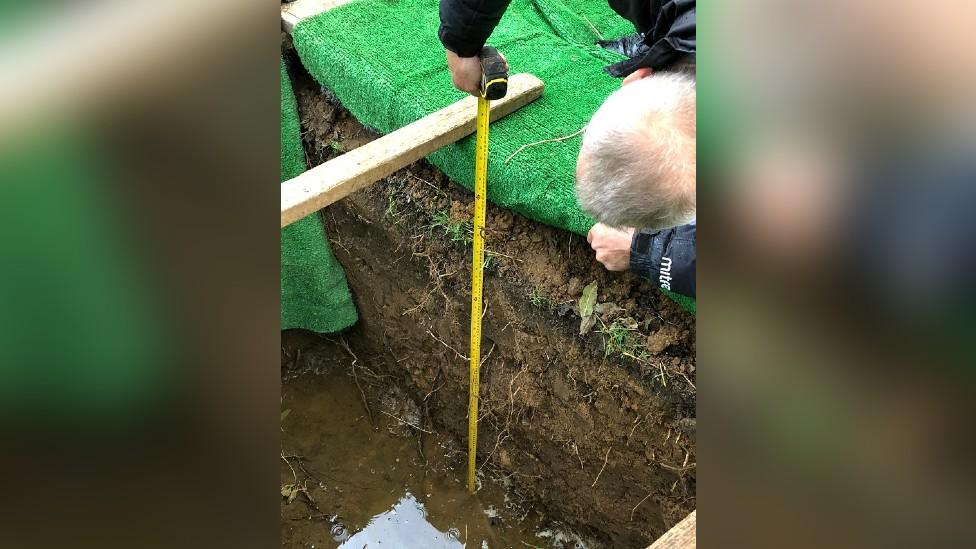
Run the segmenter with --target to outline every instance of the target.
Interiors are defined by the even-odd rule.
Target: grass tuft
[[[536,307],[545,309],[550,311],[554,309],[555,305],[544,292],[544,288],[540,285],[535,285],[529,293],[529,301]]]
[[[629,324],[623,319],[617,319],[608,325],[601,322],[600,333],[604,336],[605,348],[605,357],[620,356],[631,358],[640,362],[648,359],[650,355],[646,348],[643,336],[635,326]]]
[[[454,242],[462,243],[466,246],[470,246],[473,241],[473,227],[471,222],[466,220],[453,220],[448,212],[442,210],[434,213],[429,227],[431,230],[438,229],[442,230],[445,236]]]
[[[389,178],[389,183],[387,189],[387,207],[384,213],[384,218],[392,220],[394,226],[401,222],[405,212],[401,211],[399,206],[397,200],[403,193],[405,185],[404,178],[397,176],[393,176]]]

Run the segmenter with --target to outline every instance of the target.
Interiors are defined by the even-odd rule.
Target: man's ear
[[[652,69],[647,67],[638,69],[623,79],[622,86],[624,86],[641,79],[650,76],[652,73]]]

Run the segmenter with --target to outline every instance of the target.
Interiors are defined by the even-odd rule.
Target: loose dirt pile
[[[484,333],[478,460],[480,481],[505,484],[524,506],[549,519],[562,521],[614,547],[644,547],[695,508],[695,319],[647,282],[627,273],[609,273],[596,263],[586,241],[577,235],[540,225],[489,204],[487,222]],[[471,195],[423,160],[323,211],[333,249],[344,267],[362,320],[343,336],[357,360],[353,369],[374,415],[388,400],[394,386],[425,428],[456,440],[458,464],[463,463],[466,429],[471,252]],[[307,75],[293,74],[310,166],[376,138],[318,88]],[[591,327],[581,336],[581,301],[595,282]],[[315,355],[325,351],[305,342],[304,361],[329,360]],[[286,350],[293,368],[298,348]]]

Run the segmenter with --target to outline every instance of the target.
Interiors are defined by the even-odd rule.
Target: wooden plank
[[[301,20],[327,11],[338,6],[348,3],[354,0],[296,0],[296,1],[281,5],[281,11],[282,27],[288,34],[292,33],[294,28],[297,24]]]
[[[281,227],[284,227],[377,181],[447,145],[475,132],[477,101],[475,97],[470,96],[421,119],[307,171],[281,184]],[[510,77],[506,97],[491,103],[491,120],[497,120],[540,97],[543,91],[543,82],[531,74],[518,74]]]
[[[656,540],[648,549],[694,549],[696,546],[696,511],[692,511],[687,517],[673,527],[661,537]]]

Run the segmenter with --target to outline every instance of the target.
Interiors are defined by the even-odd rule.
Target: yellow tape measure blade
[[[481,336],[481,319],[482,313],[484,232],[486,201],[486,189],[488,152],[489,100],[479,96],[478,101],[475,171],[473,230],[472,275],[471,298],[470,360],[469,370],[468,451],[468,471],[467,486],[470,493],[475,492],[475,466],[477,443],[477,430]]]

